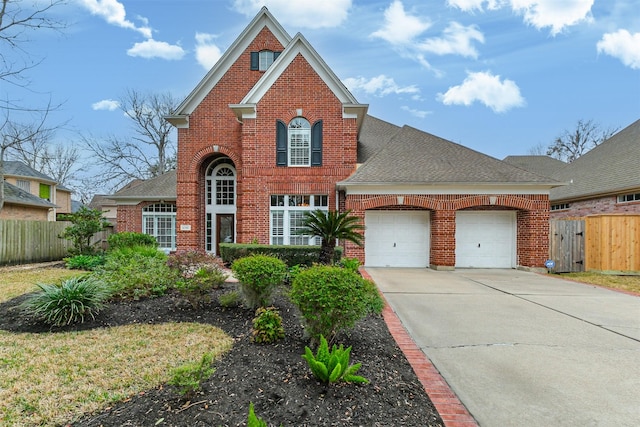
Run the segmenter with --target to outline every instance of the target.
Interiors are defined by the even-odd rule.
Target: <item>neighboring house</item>
[[[16,161],[4,161],[5,195],[5,204],[0,214],[0,218],[9,219],[22,219],[55,221],[58,214],[72,213],[71,200],[71,190],[60,185],[50,177],[33,169],[22,162]],[[25,196],[30,195],[34,197]]]
[[[640,156],[640,120],[638,120],[569,164],[544,156],[509,156],[503,160],[519,167],[548,176],[567,185],[552,189],[550,193],[551,209],[550,218],[555,219],[581,217],[597,214],[640,214],[640,168],[637,163]]]
[[[259,242],[265,244],[319,244],[315,238],[296,234],[306,210],[351,210],[365,222],[364,248],[345,243],[345,256],[359,258],[366,266],[430,267],[443,270],[458,267],[542,267],[548,255],[549,190],[560,183],[410,127],[399,127],[367,115],[368,106],[358,102],[302,35],[290,36],[264,7],[168,120],[178,128],[178,169],[108,197],[117,202],[118,231],[142,231],[164,239],[165,248],[174,238],[176,250],[201,249],[218,255],[220,242]]]
[[[109,195],[103,195],[97,194],[93,196],[93,197],[88,206],[91,209],[100,210],[103,214],[103,218],[105,218],[111,225],[115,227],[117,222],[117,204],[115,200],[111,199]]]

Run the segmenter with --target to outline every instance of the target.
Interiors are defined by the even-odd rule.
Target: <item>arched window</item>
[[[305,119],[301,117],[296,117],[289,123],[288,130],[289,165],[290,166],[310,166],[311,162],[311,127],[309,122]]]
[[[143,207],[142,217],[143,229],[143,233],[154,236],[158,242],[161,249],[172,250],[176,250],[176,205],[171,203],[157,203]]]

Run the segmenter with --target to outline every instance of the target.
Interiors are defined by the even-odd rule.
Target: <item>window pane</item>
[[[314,206],[317,207],[327,207],[328,205],[328,196],[324,195],[318,195],[314,196]]]
[[[309,244],[309,236],[303,235],[298,235],[297,232],[304,228],[303,223],[304,215],[305,211],[290,211],[289,216],[290,244],[293,245],[305,245]]]
[[[271,198],[271,206],[284,206],[284,202],[285,196],[283,195],[272,195]]]
[[[272,51],[260,51],[259,54],[259,69],[260,71],[264,71],[273,63],[274,57],[274,52]]]
[[[271,211],[271,238],[272,244],[279,245],[284,244],[284,211]]]
[[[21,189],[27,192],[30,192],[30,181],[28,180],[17,180],[16,182],[16,186]]]
[[[298,117],[291,121],[288,131],[289,145],[289,166],[310,166],[311,139],[311,131],[309,123],[306,119]]]

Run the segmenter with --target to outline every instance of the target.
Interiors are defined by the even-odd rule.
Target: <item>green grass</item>
[[[173,368],[192,361],[205,353],[213,353],[216,359],[231,348],[233,340],[220,329],[213,326],[193,323],[166,323],[158,325],[144,325],[138,324],[76,332],[30,334],[0,331],[0,425],[23,426],[51,426],[62,425],[89,412],[97,411],[130,396],[158,386],[168,381]],[[36,290],[36,283],[53,283],[80,274],[61,269],[4,269],[0,271],[0,303],[19,295]]]

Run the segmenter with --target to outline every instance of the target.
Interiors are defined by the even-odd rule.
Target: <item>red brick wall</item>
[[[335,209],[336,192],[335,183],[349,176],[356,167],[357,132],[355,119],[343,119],[341,103],[303,57],[299,54],[258,103],[256,119],[246,119],[239,123],[228,104],[238,104],[264,73],[250,70],[250,52],[263,49],[282,50],[282,46],[266,28],[256,38],[190,116],[188,129],[178,129],[178,169],[177,173],[178,197],[177,226],[191,224],[191,232],[178,231],[177,244],[179,249],[204,248],[205,233],[204,214],[204,178],[203,169],[215,155],[226,155],[232,159],[237,170],[236,242],[247,242],[256,239],[261,243],[269,243],[269,211],[271,194],[321,194],[329,196],[330,209]],[[323,162],[321,167],[277,167],[275,163],[276,119],[286,123],[297,116],[297,109],[302,109],[302,115],[312,124],[318,120],[323,120]]]
[[[565,210],[550,211],[550,219],[557,219],[581,217],[598,214],[621,213],[640,214],[640,202],[635,202],[617,203],[617,196],[608,196],[606,197],[596,198],[574,202],[569,202],[570,208]]]
[[[485,210],[498,210],[509,209],[517,211],[517,266],[543,267],[548,255],[549,230],[548,219],[548,196],[542,195],[403,195],[403,206],[398,205],[398,195],[348,195],[346,201],[346,209],[352,209],[353,213],[364,218],[364,211],[371,209],[397,209],[405,206],[407,210],[418,208],[431,210],[431,235],[430,264],[435,267],[453,267],[455,263],[455,211],[464,209]],[[364,248],[358,248],[352,245],[346,245],[345,256],[358,257],[364,263]]]

